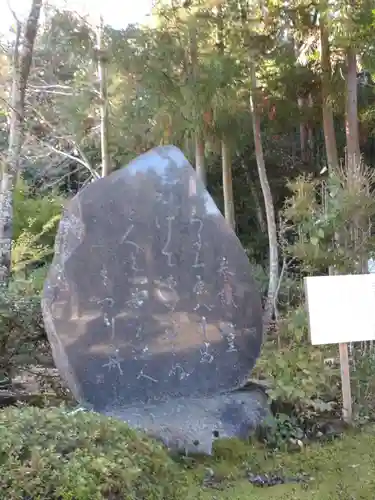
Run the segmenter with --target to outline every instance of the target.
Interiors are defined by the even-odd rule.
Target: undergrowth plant
[[[45,335],[40,302],[40,295],[48,266],[53,254],[53,247],[57,226],[64,201],[62,197],[50,195],[44,197],[34,196],[27,185],[20,181],[15,188],[14,197],[14,224],[12,256],[12,275],[8,288],[0,288],[0,372],[3,381],[9,378],[14,368],[20,363],[34,363],[39,350],[39,346],[45,344]]]
[[[364,165],[360,165],[354,179],[347,177],[344,169],[332,171],[317,179],[305,176],[299,177],[289,184],[291,195],[286,201],[281,217],[281,242],[284,261],[288,264],[293,263],[294,271],[285,273],[284,279],[292,280],[297,290],[285,300],[280,296],[282,314],[277,323],[277,339],[268,339],[255,369],[255,376],[267,379],[269,396],[277,417],[270,429],[277,434],[276,441],[295,432],[295,425],[287,419],[278,417],[286,413],[291,420],[296,417],[328,414],[341,405],[341,390],[337,346],[311,346],[308,336],[308,321],[304,295],[303,276],[328,274],[330,268],[341,274],[367,272],[367,261],[375,249],[375,240],[370,227],[375,217],[375,199],[373,191],[374,173]],[[355,402],[362,413],[366,410],[367,414],[375,408],[375,387],[372,381],[375,374],[375,356],[371,346],[365,344],[352,348],[352,383]]]
[[[372,186],[375,178],[373,171],[363,165],[359,165],[355,181],[348,177],[344,169],[330,172],[325,178],[315,179],[303,176],[288,184],[292,195],[286,201],[282,216],[285,223],[283,227],[284,252],[290,257],[297,259],[302,269],[310,274],[326,274],[329,268],[334,268],[336,273],[341,274],[362,272],[370,254],[375,251],[375,238],[371,231],[371,225],[375,218],[375,199]]]
[[[293,412],[301,413],[311,411],[320,412],[330,410],[332,406],[332,402],[336,401],[339,394],[339,384],[340,376],[339,369],[325,363],[325,353],[319,349],[305,344],[284,347],[280,350],[266,344],[263,353],[256,367],[255,374],[262,378],[266,378],[267,384],[269,388],[267,392],[275,408],[282,408],[289,405]]]
[[[60,219],[64,199],[60,196],[49,194],[45,196],[39,196],[33,195],[29,187],[21,181],[17,185],[14,194],[14,211],[13,234],[12,261],[12,272],[13,276],[18,278],[27,276],[28,273],[33,270],[36,264],[40,265],[51,260],[53,253],[54,241],[58,224]]]

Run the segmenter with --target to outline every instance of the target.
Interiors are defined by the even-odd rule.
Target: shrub
[[[279,337],[283,344],[291,346],[296,345],[307,344],[309,343],[308,334],[308,317],[306,308],[304,304],[300,304],[299,306],[288,310],[279,322]]]
[[[291,345],[276,351],[274,347],[266,344],[254,371],[256,376],[266,379],[270,388],[267,392],[272,402],[276,403],[276,407],[283,404],[292,405],[297,413],[305,412],[309,409],[313,411],[326,411],[332,406],[325,403],[338,400],[339,394],[339,385],[340,375],[338,369],[324,363],[324,354],[320,349],[306,345]]]
[[[186,497],[186,481],[179,471],[178,467],[159,444],[132,430],[124,423],[92,413],[81,412],[69,415],[64,409],[43,410],[27,407],[3,410],[0,414],[0,485],[1,497],[10,500],[28,499],[53,500],[94,500],[98,499],[125,500],[146,500],[179,499]]]
[[[37,355],[40,354],[40,346],[45,352],[45,334],[40,304],[40,294],[48,267],[44,264],[51,259],[53,252],[53,244],[63,202],[63,198],[51,195],[41,197],[34,196],[27,185],[21,181],[17,185],[14,192],[14,206],[12,264],[12,278],[8,289],[0,288],[0,380],[9,380],[11,370],[16,361],[16,357],[20,355],[17,361],[23,360],[23,364],[35,363]]]
[[[35,290],[32,281],[26,282],[21,283],[19,282],[11,282],[9,289],[0,288],[0,372],[4,375],[10,375],[13,367],[21,359],[25,360],[23,364],[33,364],[37,359],[38,354],[45,350],[46,339],[41,309],[39,290]]]
[[[303,177],[299,177],[288,185],[292,195],[286,202],[282,215],[285,227],[283,237],[287,243],[285,250],[286,254],[297,259],[302,269],[309,273],[326,274],[328,268],[333,266],[338,274],[358,273],[362,271],[363,264],[367,264],[368,257],[375,250],[375,240],[370,229],[369,222],[375,218],[375,202],[373,190],[374,180],[374,170],[360,164],[354,183],[345,169],[332,170],[326,178],[314,179]]]

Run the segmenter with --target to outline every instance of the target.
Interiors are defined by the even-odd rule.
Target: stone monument
[[[259,354],[262,340],[262,312],[260,298],[245,251],[181,151],[171,145],[156,148],[138,157],[126,167],[85,187],[68,204],[61,220],[55,245],[55,255],[45,283],[42,304],[45,325],[56,365],[77,400],[87,408],[126,420],[133,427],[142,428],[163,440],[170,448],[209,453],[214,437],[244,436],[265,411],[264,395],[238,391],[246,381]]]

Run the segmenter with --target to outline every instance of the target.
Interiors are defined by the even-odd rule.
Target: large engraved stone
[[[205,398],[211,402],[216,396],[241,387],[245,382],[260,352],[262,337],[261,302],[247,257],[238,239],[226,222],[183,154],[175,146],[157,148],[139,157],[124,168],[87,186],[70,201],[63,215],[56,240],[55,255],[45,285],[42,304],[46,328],[56,364],[75,396],[82,404],[100,412],[119,415],[123,410],[124,415],[148,406],[163,408],[189,397],[196,408],[198,398]],[[220,415],[220,411],[212,403],[211,415]],[[185,399],[185,411],[190,406]]]

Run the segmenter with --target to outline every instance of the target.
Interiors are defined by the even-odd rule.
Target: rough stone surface
[[[240,387],[246,380],[259,354],[262,338],[262,314],[259,293],[252,277],[248,259],[237,237],[227,224],[203,185],[196,179],[194,170],[176,147],[168,146],[155,149],[139,157],[125,168],[87,186],[71,200],[63,215],[56,240],[55,255],[45,285],[42,304],[45,324],[57,367],[80,403],[97,411],[119,415],[126,410],[126,419],[134,426],[145,427],[147,408],[152,407],[158,414],[156,429],[160,426],[170,407],[177,406],[200,435],[198,418],[207,402],[212,406],[206,427],[211,428],[220,411],[228,392]],[[178,430],[180,424],[172,425],[178,418],[176,411],[168,424]],[[141,417],[136,426],[136,414],[142,408]],[[194,440],[205,441],[201,435]]]

